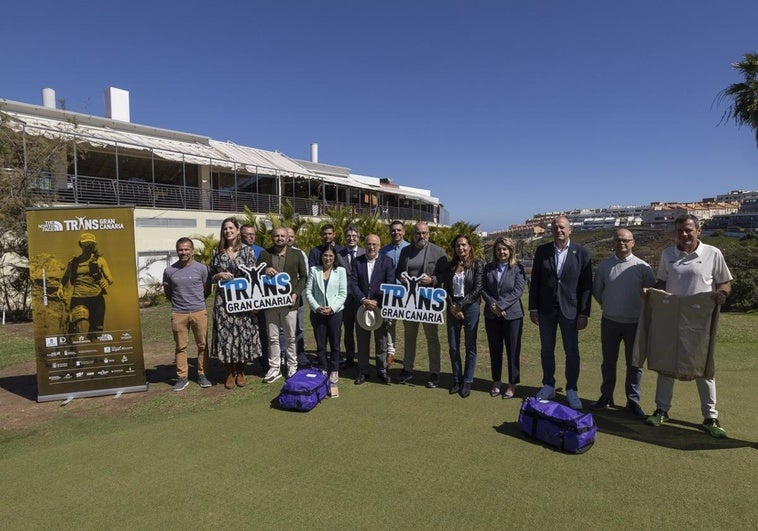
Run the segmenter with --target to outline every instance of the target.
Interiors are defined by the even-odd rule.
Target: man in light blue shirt
[[[379,253],[390,257],[396,269],[400,254],[404,247],[411,244],[404,239],[405,231],[405,227],[402,221],[396,220],[390,224],[389,229],[391,242],[380,249]],[[395,347],[394,347],[396,326],[393,320],[386,320],[387,340],[387,367],[391,364],[394,358],[395,352]]]

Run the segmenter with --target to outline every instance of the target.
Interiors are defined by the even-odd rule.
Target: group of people
[[[405,226],[400,220],[390,223],[390,243],[382,248],[378,234],[367,234],[361,248],[359,231],[353,224],[344,229],[345,247],[334,243],[335,229],[330,223],[321,227],[322,244],[305,253],[295,246],[293,229],[278,227],[272,231],[273,246],[265,250],[254,244],[255,229],[228,217],[222,224],[220,241],[207,268],[193,261],[192,240],[182,237],[177,243],[178,261],[165,269],[164,288],[172,304],[172,327],[176,343],[177,383],[173,390],[180,391],[188,385],[187,360],[188,333],[192,330],[198,350],[198,382],[202,388],[211,385],[205,374],[207,363],[205,299],[211,286],[242,275],[241,267],[250,268],[265,261],[264,274],[270,277],[286,271],[291,281],[290,304],[253,312],[227,313],[221,288],[216,290],[211,353],[223,363],[226,371],[225,388],[246,385],[245,365],[255,359],[267,359],[268,368],[262,382],[272,383],[284,375],[289,378],[298,368],[302,327],[303,297],[308,301],[319,367],[328,373],[333,398],[338,396],[339,369],[357,365],[356,386],[371,378],[370,350],[373,331],[376,379],[385,384],[392,383],[388,369],[395,356],[397,322],[379,317],[383,299],[382,284],[404,284],[407,289],[443,288],[446,296],[446,325],[452,377],[449,393],[469,397],[476,369],[478,320],[483,312],[491,367],[491,397],[514,398],[520,381],[521,343],[525,313],[521,301],[528,284],[529,319],[540,328],[542,383],[536,397],[545,400],[556,398],[555,351],[558,328],[565,354],[566,401],[574,409],[584,408],[577,391],[580,372],[579,332],[587,326],[593,296],[601,305],[602,382],[599,399],[589,406],[595,410],[612,406],[619,347],[624,342],[626,361],[625,392],[629,411],[655,427],[667,421],[675,379],[659,373],[655,412],[648,418],[640,405],[641,368],[633,364],[633,352],[641,308],[650,288],[666,289],[676,296],[710,291],[717,306],[723,303],[730,290],[731,275],[719,250],[699,241],[699,221],[690,215],[676,219],[677,245],[665,250],[656,276],[648,264],[633,255],[634,237],[628,229],[615,230],[612,256],[602,261],[593,277],[589,251],[570,240],[571,228],[568,218],[558,215],[551,224],[552,241],[536,248],[529,283],[513,240],[502,236],[494,240],[491,261],[477,260],[470,237],[462,233],[453,238],[450,253],[430,241],[429,224],[420,220],[413,227],[410,242],[405,240]],[[423,328],[429,362],[427,388],[439,387],[441,349],[438,324],[406,320],[403,329],[403,368],[394,382],[403,384],[413,380],[419,328]],[[714,378],[696,378],[704,416],[703,428],[716,437],[727,436],[718,420]],[[505,360],[507,379],[502,379]]]

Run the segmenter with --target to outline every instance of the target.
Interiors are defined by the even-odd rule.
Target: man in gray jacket
[[[447,274],[449,263],[446,253],[441,247],[429,242],[430,234],[428,224],[421,220],[413,227],[413,244],[405,247],[401,251],[396,270],[397,281],[409,287],[408,282],[401,274],[406,273],[410,277],[417,278],[420,285],[424,287],[440,287]],[[416,342],[418,334],[419,325],[422,324],[427,342],[430,372],[426,387],[435,388],[439,386],[440,363],[440,344],[437,324],[408,321],[404,321],[404,367],[398,379],[398,383],[405,383],[411,380],[416,353]]]
[[[655,277],[649,264],[633,255],[634,240],[633,235],[628,229],[618,229],[613,238],[613,247],[614,255],[602,261],[599,265],[593,281],[593,296],[602,305],[601,336],[602,358],[601,371],[602,375],[601,394],[600,398],[589,406],[593,409],[602,409],[614,405],[613,397],[616,381],[616,372],[620,343],[624,343],[626,366],[625,393],[627,398],[626,407],[637,417],[643,419],[647,417],[640,405],[640,387],[642,375],[642,368],[632,366],[633,349],[642,302],[641,293],[643,289],[653,287],[655,283]]]

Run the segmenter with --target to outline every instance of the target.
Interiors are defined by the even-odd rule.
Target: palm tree
[[[718,103],[728,99],[729,105],[722,117],[722,122],[732,120],[740,127],[747,126],[755,132],[756,144],[758,148],[758,53],[746,53],[742,61],[731,65],[735,69],[745,78],[743,82],[732,84],[720,92],[717,98]]]

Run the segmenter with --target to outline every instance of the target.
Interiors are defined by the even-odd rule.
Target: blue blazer
[[[365,298],[376,300],[381,306],[382,298],[382,293],[380,289],[380,284],[395,284],[395,269],[393,260],[388,256],[379,254],[376,259],[370,283],[368,277],[368,260],[365,254],[353,260],[353,265],[349,281],[349,290],[358,303]]]
[[[568,247],[566,259],[560,279],[557,275],[554,253],[554,243],[552,242],[537,247],[534,257],[529,295],[529,310],[545,314],[555,313],[557,306],[565,318],[574,319],[579,315],[589,317],[591,308],[592,276],[591,264],[589,252],[583,246],[570,242]]]
[[[484,316],[488,319],[496,319],[495,315],[490,308],[493,303],[506,312],[505,320],[514,320],[525,317],[521,298],[526,285],[526,276],[523,266],[519,263],[504,270],[499,283],[498,279],[498,262],[494,261],[486,265],[484,271],[484,283],[482,294],[485,301]]]
[[[323,277],[323,266],[316,266],[310,268],[305,290],[308,303],[312,311],[324,306],[330,307],[335,314],[343,310],[347,293],[347,277],[346,270],[341,267],[333,267],[329,280],[325,289]]]

